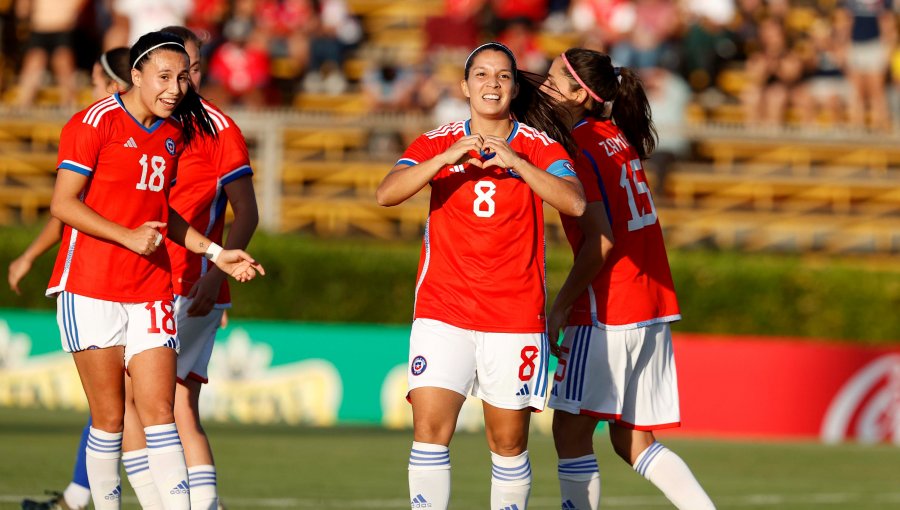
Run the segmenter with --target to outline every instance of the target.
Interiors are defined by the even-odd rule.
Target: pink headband
[[[571,75],[582,88],[595,100],[601,103],[605,101],[601,98],[585,84],[572,67],[564,53],[562,53],[561,57]]]

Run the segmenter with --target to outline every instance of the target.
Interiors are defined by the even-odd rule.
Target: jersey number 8
[[[141,190],[149,190],[157,192],[163,189],[164,183],[164,173],[166,169],[166,163],[164,158],[160,156],[153,156],[149,161],[152,172],[149,176],[148,182],[148,155],[144,153],[139,161],[142,168],[142,173],[140,181],[136,185],[136,189]]]
[[[494,182],[490,181],[478,181],[474,186],[474,190],[477,196],[473,203],[473,212],[477,217],[486,218],[492,217],[495,212],[495,203],[492,198],[496,193],[496,186]]]

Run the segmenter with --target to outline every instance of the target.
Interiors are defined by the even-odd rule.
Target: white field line
[[[900,492],[835,492],[829,493],[786,494],[756,494],[737,496],[715,497],[715,503],[726,507],[769,508],[779,508],[788,504],[814,504],[822,506],[842,506],[853,503],[878,503],[890,505],[882,508],[900,508]],[[376,499],[372,500],[352,499],[341,500],[333,499],[327,500],[312,498],[245,498],[227,497],[222,500],[230,507],[263,508],[328,509],[405,509],[410,503],[405,499]],[[667,499],[661,496],[624,496],[603,498],[602,505],[607,508],[671,508],[671,504]],[[559,509],[560,504],[559,499],[540,497],[529,500],[529,508],[533,510]],[[0,494],[0,503],[19,503],[26,498],[45,500],[48,496]],[[135,498],[126,496],[122,502],[133,504],[138,503]]]

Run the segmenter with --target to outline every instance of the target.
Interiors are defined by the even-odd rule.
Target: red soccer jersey
[[[57,168],[62,171],[73,171],[89,177],[82,195],[82,201],[103,217],[129,228],[135,228],[148,221],[168,222],[168,194],[176,173],[178,157],[182,149],[182,132],[180,124],[171,119],[159,119],[150,129],[142,125],[124,109],[119,95],[115,94],[96,103],[72,117],[61,133]],[[91,236],[65,225],[61,244],[46,295],[65,291],[93,298],[119,302],[142,302],[172,299],[170,262],[166,249],[158,249],[148,256],[139,255],[119,244]]]
[[[542,201],[516,173],[509,169],[492,166],[483,168],[463,164],[443,167],[432,180],[430,208],[417,279],[414,317],[434,319],[465,329],[490,332],[532,333],[545,331],[545,269]],[[534,128],[515,122],[508,141],[511,148],[532,164],[556,175],[574,175],[571,161],[562,146]],[[448,124],[420,136],[410,146],[397,163],[413,165],[426,161],[443,152],[460,138],[470,134],[469,121]]]
[[[573,134],[581,153],[576,161],[576,171],[583,185],[588,203],[602,200],[612,229],[615,243],[603,268],[588,288],[575,302],[569,320],[568,325],[593,325],[606,329],[629,329],[655,323],[675,321],[681,319],[660,225],[638,152],[630,145],[625,136],[612,122],[587,119],[576,125]],[[581,249],[584,237],[574,218],[560,215],[567,237],[575,253]]]
[[[246,143],[240,130],[233,120],[205,100],[204,105],[218,131],[218,137],[200,135],[186,147],[179,160],[179,172],[176,186],[172,189],[170,204],[190,225],[216,243],[222,244],[227,197],[224,191],[226,185],[241,177],[252,175]],[[172,265],[172,282],[175,294],[187,297],[193,285],[210,268],[208,260],[167,239],[167,245]],[[216,303],[220,305],[226,305],[231,302],[228,283],[224,281]]]

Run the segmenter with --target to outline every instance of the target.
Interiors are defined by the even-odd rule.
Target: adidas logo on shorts
[[[571,500],[567,500],[562,503],[561,509],[564,510],[577,510],[577,508]]]

